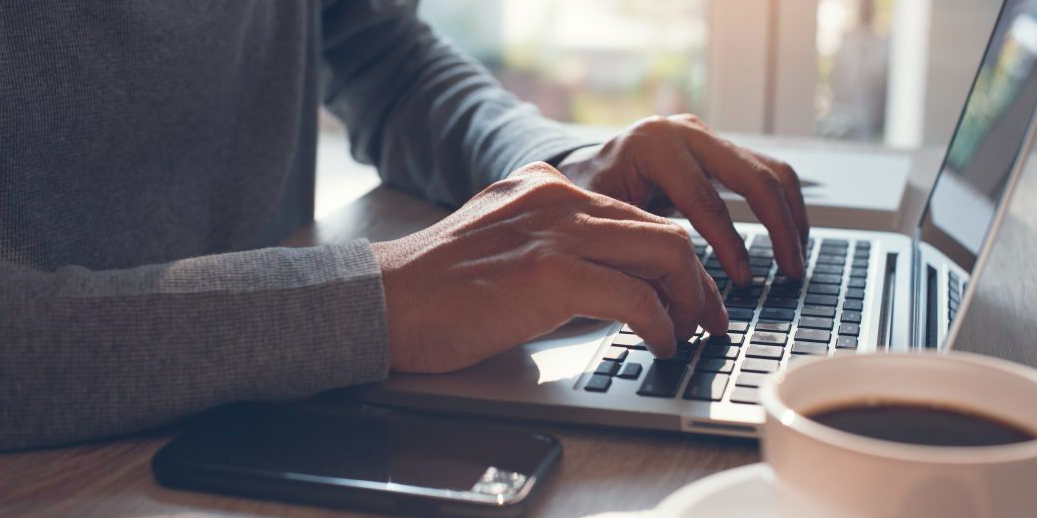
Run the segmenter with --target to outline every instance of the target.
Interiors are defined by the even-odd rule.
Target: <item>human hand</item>
[[[605,144],[576,150],[563,160],[557,168],[579,187],[642,207],[646,205],[654,188],[658,187],[713,247],[725,271],[736,284],[744,286],[750,282],[752,275],[744,242],[734,227],[726,207],[710,180],[716,179],[729,189],[745,197],[751,208],[772,238],[775,259],[782,273],[791,278],[801,279],[804,268],[804,250],[808,239],[809,225],[797,175],[788,164],[737,146],[715,134],[697,116],[684,114],[667,117],[650,117],[635,124]]]
[[[478,194],[456,212],[430,228],[394,241],[371,244],[382,271],[387,306],[389,359],[392,370],[410,372],[444,372],[466,367],[552,330],[576,316],[623,321],[639,334],[658,357],[668,358],[674,353],[677,340],[688,340],[699,325],[713,333],[727,332],[727,315],[716,287],[700,264],[685,228],[610,197],[582,190],[549,165],[540,163],[523,167]]]

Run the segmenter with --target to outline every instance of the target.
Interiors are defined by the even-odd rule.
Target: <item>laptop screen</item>
[[[995,216],[999,202],[1027,133],[1037,102],[1037,0],[1006,0],[979,69],[920,224],[919,238],[938,249],[967,271],[971,271]]]

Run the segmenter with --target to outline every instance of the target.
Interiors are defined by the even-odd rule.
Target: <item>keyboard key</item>
[[[845,257],[837,255],[824,254],[818,256],[817,264],[829,264],[843,266],[846,261]]]
[[[833,354],[833,356],[848,356],[855,355],[856,351],[852,349],[842,349],[840,350],[836,350]]]
[[[839,335],[844,336],[858,336],[860,332],[860,326],[857,324],[848,323],[844,323],[839,326]]]
[[[810,294],[827,295],[838,296],[842,289],[838,286],[818,284],[812,284],[807,288],[807,293]]]
[[[804,300],[804,304],[819,306],[829,306],[834,307],[838,305],[839,297],[828,295],[821,295],[813,294],[807,296]]]
[[[766,234],[762,234],[754,237],[752,244],[753,247],[771,247],[772,243],[770,237]]]
[[[628,349],[624,348],[626,347],[610,346],[606,351],[602,359],[604,360],[608,360],[622,363],[626,358],[628,354]]]
[[[814,342],[797,342],[792,343],[791,353],[795,355],[803,354],[816,355],[823,355],[827,354],[828,348],[827,344]]]
[[[751,271],[754,276],[764,276],[769,274],[771,267],[769,266],[751,266]]]
[[[755,328],[756,331],[779,333],[789,333],[791,326],[791,324],[787,322],[758,322]]]
[[[802,311],[802,316],[808,316],[828,318],[834,318],[835,314],[835,308],[831,307],[811,305],[805,305]]]
[[[643,396],[671,398],[675,396],[682,380],[687,370],[687,366],[683,363],[654,361],[651,365],[637,394]]]
[[[613,376],[618,373],[620,366],[620,362],[606,360],[599,363],[599,364],[594,373],[598,375]]]
[[[860,300],[865,297],[865,289],[854,288],[852,289],[847,289],[845,297],[848,299],[855,299]]]
[[[839,265],[829,264],[819,264],[814,267],[814,272],[815,277],[817,274],[834,275],[842,277],[843,272],[843,266]]]
[[[831,333],[827,331],[812,329],[805,329],[801,328],[796,331],[795,338],[796,341],[819,342],[828,343],[831,339]]]
[[[840,336],[836,341],[836,348],[856,348],[858,344],[856,337],[850,336]]]
[[[834,324],[833,320],[829,318],[809,317],[802,317],[798,324],[800,328],[819,329],[829,331],[831,330]]]
[[[780,364],[777,360],[773,360],[754,358],[746,358],[741,365],[741,371],[752,372],[771,373],[775,372],[779,369]]]
[[[799,303],[797,299],[785,298],[769,297],[764,304],[764,308],[776,308],[793,309],[797,308]]]
[[[788,360],[788,366],[803,361],[815,360],[822,357],[818,355],[802,354],[795,354],[790,356]]]
[[[811,284],[825,284],[840,285],[842,282],[842,277],[838,275],[821,274],[817,274],[816,273],[810,278]]]
[[[729,291],[728,296],[749,297],[754,297],[758,300],[762,294],[763,288],[762,286],[751,286],[743,288],[735,286]]]
[[[597,392],[606,392],[610,386],[612,381],[609,376],[595,374],[591,376],[584,388],[586,391]]]
[[[765,267],[769,267],[773,264],[773,260],[771,257],[761,256],[750,256],[749,261],[751,266]]]
[[[726,345],[741,345],[744,341],[745,337],[741,334],[727,333],[729,334],[712,335],[706,340],[706,344],[711,346]]]
[[[846,311],[844,310],[840,318],[841,322],[846,323],[851,323],[860,324],[862,316],[860,312],[856,311]]]
[[[784,354],[784,350],[782,347],[769,345],[754,345],[749,346],[746,353],[746,357],[756,358],[760,358],[780,360]]]
[[[749,249],[749,253],[750,257],[760,257],[773,258],[773,252],[772,248],[766,247],[753,247]]]
[[[779,287],[801,287],[803,281],[799,280],[795,280],[787,277],[783,275],[776,275],[772,283],[772,287],[776,286]]]
[[[758,389],[750,387],[736,387],[732,392],[730,400],[735,403],[749,404],[760,405],[759,393]]]
[[[726,346],[710,346],[704,347],[701,356],[704,358],[737,359],[740,353],[740,348],[736,346],[724,345]]]
[[[678,343],[675,353],[672,357],[664,360],[657,359],[656,362],[662,361],[667,362],[680,363],[684,364],[689,363],[694,355],[694,347],[688,343]]]
[[[786,321],[791,322],[795,317],[795,311],[790,309],[770,308],[762,308],[760,314],[760,319],[765,320]]]
[[[705,262],[703,266],[707,269],[712,270],[722,270],[723,267],[720,261],[717,257],[713,256],[709,260]]]
[[[802,292],[802,288],[797,286],[783,286],[773,287],[773,285],[768,295],[770,297],[776,297],[798,299]]]
[[[729,308],[728,313],[729,320],[741,321],[745,321],[747,322],[753,320],[754,310],[752,309]]]
[[[856,249],[863,249],[870,250],[871,248],[871,242],[867,241],[857,241],[855,244]]]
[[[736,379],[736,386],[759,387],[766,378],[766,374],[747,372],[741,372]]]
[[[757,331],[752,336],[751,343],[756,344],[775,345],[784,346],[787,341],[787,335],[783,333],[774,333]]]
[[[722,398],[730,377],[726,374],[712,373],[698,373],[692,375],[683,395],[683,399],[688,399],[708,401],[718,401]]]
[[[843,310],[859,311],[863,311],[863,304],[862,300],[856,299],[850,299],[843,302]]]
[[[727,329],[728,333],[739,333],[743,334],[748,331],[749,323],[741,321],[729,321],[729,325]]]
[[[621,330],[619,331],[622,333],[632,334],[636,334],[629,326],[628,324],[624,324]]]
[[[631,349],[642,350],[647,350],[647,347],[641,337],[637,335],[620,333],[622,334],[616,335],[611,345],[619,346]]]
[[[869,260],[865,259],[854,259],[851,264],[852,268],[867,268],[868,266]]]
[[[733,360],[717,359],[700,359],[695,367],[695,371],[702,372],[709,372],[730,373],[733,371],[735,363]]]
[[[869,259],[870,255],[870,251],[868,250],[855,250],[854,255],[854,259]]]
[[[714,279],[714,283],[719,291],[721,292],[725,289],[726,289],[729,283],[729,279]]]
[[[849,288],[857,288],[862,289],[866,288],[867,283],[865,278],[861,278],[857,277],[858,278],[851,278],[846,286]]]
[[[716,281],[729,279],[729,277],[724,270],[720,269],[713,269],[707,268],[707,274],[711,277]]]
[[[728,308],[739,308],[754,309],[759,303],[759,298],[753,298],[741,297],[735,296],[733,297],[729,295],[724,301],[724,305]]]
[[[846,239],[828,238],[822,239],[822,246],[832,246],[846,248],[849,246],[849,241]]]
[[[869,275],[866,268],[852,268],[850,274],[851,278],[865,278]]]
[[[619,378],[636,380],[640,375],[642,371],[642,365],[638,363],[631,362],[624,365],[623,367],[617,375]]]

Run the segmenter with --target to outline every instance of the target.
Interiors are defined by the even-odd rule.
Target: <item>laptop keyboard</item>
[[[704,240],[698,236],[693,236],[697,254],[723,295],[730,322],[727,334],[711,336],[700,329],[694,338],[679,344],[675,356],[666,360],[652,359],[646,366],[629,360],[631,351],[648,351],[644,343],[627,325],[617,335],[584,389],[591,392],[609,392],[614,377],[641,380],[636,394],[646,397],[675,398],[683,385],[683,399],[753,405],[759,404],[758,389],[765,376],[803,358],[856,353],[864,300],[869,285],[868,270],[871,252],[871,242],[840,239],[811,239],[806,252],[808,272],[803,281],[795,281],[777,272],[769,236],[752,236],[749,254],[754,277],[750,285],[742,288],[733,285]]]

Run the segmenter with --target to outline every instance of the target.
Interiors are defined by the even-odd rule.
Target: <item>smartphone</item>
[[[340,414],[301,409],[288,405],[248,403],[228,406],[203,419],[158,451],[152,460],[152,470],[158,482],[170,487],[305,504],[425,516],[513,517],[523,514],[532,496],[561,455],[561,445],[553,436],[399,415]]]

